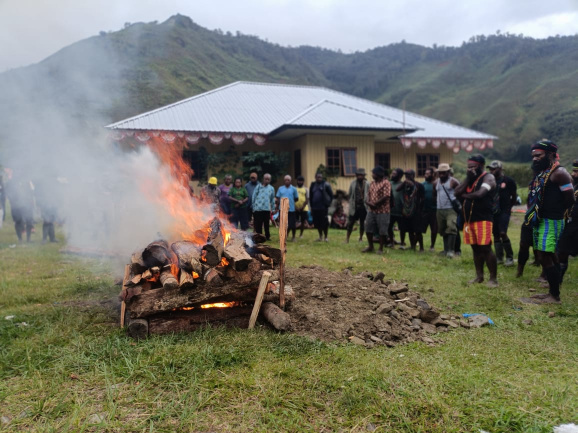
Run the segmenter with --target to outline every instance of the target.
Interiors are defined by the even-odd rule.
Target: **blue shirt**
[[[247,184],[246,182],[245,188],[247,191],[249,200],[248,201],[248,207],[252,208],[252,199],[253,193],[255,189],[259,184],[259,182],[255,182],[254,185],[250,180]]]
[[[258,184],[253,193],[252,200],[252,206],[253,212],[264,211],[273,211],[275,208],[275,192],[273,186],[270,185],[264,186],[262,184]]]
[[[279,187],[277,193],[277,198],[289,198],[289,212],[295,212],[295,200],[298,200],[298,193],[296,188],[292,184],[288,187],[284,186]]]

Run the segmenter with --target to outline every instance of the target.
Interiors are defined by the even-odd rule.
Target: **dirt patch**
[[[349,270],[341,272],[332,272],[317,266],[292,268],[286,270],[287,283],[293,287],[296,298],[288,309],[292,322],[293,331],[299,335],[310,336],[326,341],[347,341],[368,347],[376,345],[386,345],[391,347],[408,342],[423,341],[428,344],[435,344],[430,336],[439,332],[444,332],[461,326],[469,329],[469,323],[458,316],[449,316],[441,314],[434,308],[418,293],[410,290],[407,283],[388,281],[382,273],[373,274],[366,272],[353,276]]]

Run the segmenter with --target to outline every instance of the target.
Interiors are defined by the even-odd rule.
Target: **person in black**
[[[533,230],[531,226],[522,223],[521,227],[517,269],[516,278],[519,278],[523,276],[524,269],[527,262],[530,256],[530,249],[533,245]],[[539,266],[539,262],[536,251],[533,251],[534,257],[534,261],[533,265]],[[528,197],[527,204],[529,201],[529,193]],[[544,276],[543,280],[546,281]],[[531,186],[530,182],[529,189]]]
[[[558,243],[564,228],[566,212],[575,204],[574,190],[572,184],[572,178],[566,170],[560,166],[557,155],[558,147],[553,141],[542,139],[531,146],[532,164],[532,169],[535,175],[530,188],[528,209],[524,218],[524,223],[531,226],[533,230],[533,245],[548,283],[549,293],[534,295],[527,299],[521,299],[525,302],[536,303],[560,303],[560,279],[561,269],[557,254]]]
[[[395,189],[399,192],[403,193],[403,201],[401,225],[400,229],[402,229],[409,234],[411,249],[415,250],[418,243],[420,252],[424,252],[422,229],[422,218],[425,195],[425,191],[424,186],[420,183],[415,181],[415,170],[409,169],[404,172],[405,180]]]
[[[515,181],[511,178],[503,174],[503,167],[501,161],[495,160],[490,163],[486,168],[494,175],[496,182],[496,204],[494,208],[493,235],[494,239],[494,246],[498,264],[503,263],[507,266],[513,266],[514,264],[512,245],[507,233],[512,207],[516,204],[517,196],[517,186]],[[506,261],[504,262],[504,250],[506,254]]]
[[[27,243],[31,241],[31,235],[34,224],[33,216],[34,210],[34,196],[31,182],[18,173],[14,173],[12,177],[6,184],[6,194],[11,206],[11,211],[15,229],[19,242],[22,242],[22,235],[25,231]]]
[[[316,241],[318,242],[323,241],[328,242],[328,228],[329,224],[328,219],[328,209],[333,199],[333,195],[331,187],[328,183],[324,181],[322,173],[318,172],[315,177],[315,181],[310,184],[310,204],[314,225],[318,231],[319,237]]]
[[[574,256],[578,255],[578,206],[575,202],[570,209],[564,230],[558,244],[558,254],[560,265],[560,283],[562,283],[565,274],[568,268],[568,260],[570,255]],[[578,159],[574,160],[571,174],[572,178],[575,199],[578,201]]]
[[[455,189],[455,196],[464,200],[462,212],[464,217],[464,225],[463,234],[465,243],[472,246],[473,255],[476,274],[476,278],[470,281],[469,284],[484,282],[484,263],[488,268],[490,277],[487,283],[488,287],[497,287],[497,264],[496,257],[491,248],[491,237],[493,221],[493,200],[496,188],[495,178],[492,174],[484,171],[485,159],[482,155],[477,154],[469,157],[467,164],[467,179]]]
[[[365,230],[365,220],[367,216],[366,200],[369,187],[369,184],[366,179],[366,174],[364,168],[358,168],[356,171],[356,180],[351,182],[349,190],[349,210],[346,239],[345,243],[349,243],[350,238],[356,221],[359,221],[360,226],[359,241],[360,243],[362,241]]]
[[[45,175],[45,177],[36,181],[35,182],[35,190],[36,202],[41,214],[43,222],[42,233],[42,242],[44,243],[48,241],[53,242],[57,242],[55,235],[55,229],[54,225],[57,220],[57,211],[56,200],[58,188],[58,183],[55,177]]]

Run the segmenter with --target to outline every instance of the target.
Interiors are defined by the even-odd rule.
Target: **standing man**
[[[533,303],[560,303],[560,265],[556,253],[559,240],[565,225],[564,217],[565,213],[575,202],[574,191],[572,185],[572,178],[557,160],[558,145],[549,140],[543,139],[532,145],[532,168],[535,174],[529,193],[529,206],[525,218],[525,224],[533,226],[533,233],[534,249],[543,268],[549,287],[549,293],[531,296]]]
[[[301,175],[297,177],[297,191],[299,198],[298,202],[296,204],[296,219],[298,216],[300,223],[300,233],[299,238],[302,238],[305,227],[308,220],[309,202],[309,191],[307,187],[304,187],[304,177]]]
[[[411,248],[414,252],[418,243],[420,252],[424,251],[423,245],[422,226],[422,218],[424,199],[424,188],[422,184],[415,181],[415,172],[412,168],[405,171],[405,181],[398,185],[397,190],[403,193],[403,202],[401,226],[404,228],[405,232],[409,233],[410,243]]]
[[[284,185],[278,188],[277,194],[276,196],[279,200],[279,207],[280,209],[281,198],[288,198],[289,200],[288,224],[287,229],[287,236],[291,230],[292,234],[292,238],[289,240],[294,243],[295,239],[296,229],[295,207],[295,203],[299,200],[299,196],[297,190],[291,183],[292,179],[290,175],[286,175],[284,178]]]
[[[259,183],[258,181],[258,177],[257,173],[253,172],[250,175],[249,182],[246,183],[245,188],[247,192],[248,196],[249,199],[247,204],[248,214],[249,221],[253,220],[253,219],[252,196],[255,188],[256,188]]]
[[[208,184],[202,187],[200,196],[203,201],[218,207],[220,202],[221,192],[217,185],[218,182],[216,177],[210,177],[208,183]]]
[[[15,231],[17,235],[19,242],[23,242],[22,234],[26,232],[26,241],[30,243],[32,230],[34,227],[34,222],[33,218],[34,212],[34,188],[32,182],[28,180],[19,173],[15,171],[6,185],[6,195],[10,202],[12,216],[14,223]]]
[[[263,234],[263,225],[265,232],[265,236],[267,240],[270,240],[270,235],[269,226],[271,218],[271,214],[275,209],[275,192],[273,186],[270,185],[271,179],[271,175],[267,173],[263,177],[262,183],[257,185],[253,193],[252,202],[255,221],[254,222],[254,230],[256,233]]]
[[[372,171],[373,182],[369,186],[366,203],[369,209],[366,219],[366,230],[370,235],[367,236],[368,242],[368,247],[363,250],[364,253],[374,251],[373,233],[379,232],[379,248],[375,253],[382,254],[384,245],[386,241],[390,219],[391,184],[385,177],[385,169],[380,166],[376,166]]]
[[[452,203],[456,203],[455,190],[459,185],[459,181],[450,175],[450,166],[446,163],[441,163],[438,167],[438,174],[439,178],[434,185],[434,190],[436,194],[437,211],[436,212],[437,225],[439,232],[442,236],[445,250],[441,253],[448,258],[453,258],[455,249],[456,239],[458,235],[457,222],[457,218],[458,214]]]
[[[359,220],[360,228],[359,242],[361,242],[363,238],[365,226],[365,220],[367,216],[367,209],[366,204],[369,187],[369,184],[366,179],[366,174],[364,168],[358,168],[356,171],[356,180],[352,181],[349,188],[349,206],[347,232],[345,243],[349,243],[350,237],[352,233],[355,222]]]
[[[328,217],[328,209],[333,199],[333,195],[331,187],[326,181],[324,181],[322,173],[318,172],[315,177],[315,182],[312,182],[310,186],[310,204],[314,225],[318,231],[320,237],[315,241],[318,242],[323,241],[328,242],[328,228],[329,224]]]
[[[247,190],[242,185],[242,180],[240,177],[235,179],[233,186],[229,190],[229,197],[231,204],[231,221],[234,227],[238,228],[239,224],[243,231],[247,230],[249,225],[248,208],[248,197]]]
[[[504,175],[502,163],[496,159],[489,164],[486,168],[493,174],[496,181],[497,189],[497,202],[495,208],[493,230],[495,252],[498,264],[503,263],[507,266],[514,266],[513,251],[507,232],[511,214],[512,207],[516,204],[517,196],[517,186],[515,181],[510,177]],[[504,250],[506,254],[506,261],[504,262]]]
[[[565,227],[558,245],[558,252],[560,264],[560,282],[561,284],[568,267],[568,260],[570,255],[578,255],[578,207],[575,202],[570,209]],[[578,200],[578,158],[573,163],[571,177],[572,177],[575,200]]]
[[[497,287],[497,264],[496,257],[491,248],[491,238],[493,222],[493,199],[496,188],[496,183],[493,175],[484,171],[485,159],[481,154],[469,156],[467,163],[467,179],[455,189],[456,197],[464,199],[463,213],[464,219],[464,242],[472,246],[476,277],[468,283],[480,283],[484,281],[484,263],[488,266],[490,276],[487,287]]]
[[[397,188],[401,183],[401,179],[404,172],[400,167],[393,170],[391,177],[391,183],[392,197],[390,206],[391,210],[391,216],[388,230],[389,242],[388,247],[393,247],[395,243],[394,234],[394,224],[397,222],[400,233],[400,248],[405,249],[405,231],[402,225],[403,193],[397,190]]]
[[[425,234],[429,226],[430,230],[430,250],[431,252],[435,251],[435,245],[438,231],[437,224],[437,218],[436,214],[437,210],[435,187],[435,177],[436,169],[432,167],[425,170],[424,176],[425,180],[422,184],[424,188],[423,224],[423,228],[422,233]]]
[[[220,199],[220,203],[221,209],[225,215],[230,216],[231,214],[231,202],[229,196],[229,191],[232,185],[232,175],[228,174],[224,176],[224,184],[219,185],[219,189],[221,193]]]

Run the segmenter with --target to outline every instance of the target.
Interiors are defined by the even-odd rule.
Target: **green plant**
[[[320,164],[317,169],[315,173],[321,173],[326,181],[335,186],[337,183],[338,172],[335,169],[331,169],[327,168],[324,164]]]
[[[245,180],[249,180],[250,173],[255,172],[261,176],[266,173],[271,174],[273,184],[275,184],[279,178],[287,173],[287,170],[290,163],[290,152],[282,152],[278,153],[267,151],[269,152],[246,152],[241,158],[243,165],[243,177]]]

